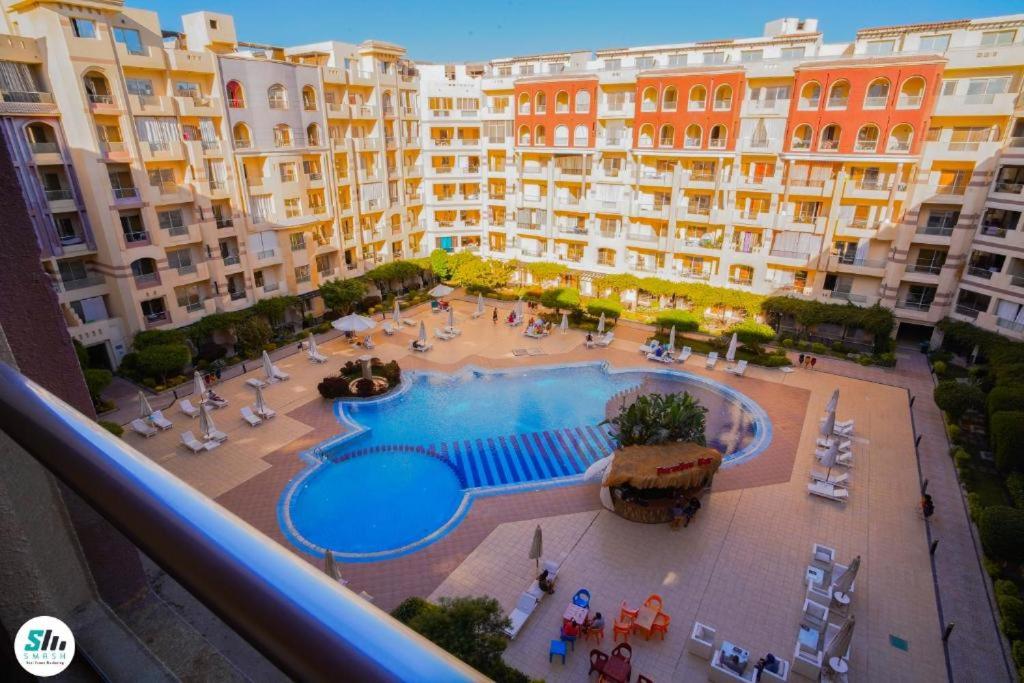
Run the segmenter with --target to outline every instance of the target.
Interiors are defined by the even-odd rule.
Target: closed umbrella
[[[818,461],[827,468],[826,477],[829,481],[831,470],[836,464],[839,452],[838,440],[832,440],[825,452],[818,457]]]
[[[452,287],[447,286],[443,284],[438,284],[427,293],[434,298],[438,298],[450,295],[454,290]]]
[[[734,333],[730,341],[728,349],[727,348],[726,359],[727,361],[731,362],[735,361],[735,357],[737,349],[738,343],[738,338],[736,333]]]
[[[676,327],[673,325],[670,330],[669,338],[668,342],[667,351],[672,352],[674,349],[675,340],[676,336]]]
[[[262,363],[264,372],[267,379],[271,381],[275,380],[273,369],[273,364],[271,360],[267,351],[264,351],[262,355]]]
[[[200,407],[200,418],[199,429],[204,439],[210,439],[212,434],[216,431],[216,426],[211,415],[208,407],[204,405]]]
[[[257,386],[255,389],[255,399],[254,406],[256,414],[262,416],[267,414],[268,410],[263,393],[262,387]]]
[[[534,559],[539,570],[539,560],[542,556],[543,544],[542,528],[537,524],[533,537],[529,554],[529,559]]]
[[[522,320],[523,316],[523,310],[524,304],[521,298],[514,304],[514,309],[515,321],[518,322]]]
[[[204,381],[200,372],[196,371],[194,374],[194,392],[201,402],[206,401],[207,390]]]
[[[852,634],[855,623],[855,616],[851,615],[832,639],[826,646],[824,656],[825,662],[829,662],[834,658],[845,659],[846,655],[849,650],[852,639]]]
[[[307,352],[310,357],[315,358],[319,356],[318,348],[316,342],[314,335],[311,332],[308,336],[308,345]]]
[[[836,412],[838,404],[839,396],[839,390],[840,389],[836,388],[833,393],[825,409],[827,413],[828,412]]]
[[[356,314],[350,314],[332,322],[332,326],[336,329],[342,332],[360,333],[374,329],[377,323],[373,319]]]
[[[569,326],[568,316],[567,313],[563,313],[560,325],[560,331],[564,334],[568,332]]]
[[[602,312],[598,322],[597,331],[599,334],[603,334],[605,330],[606,320],[605,314],[606,313]]]
[[[451,306],[449,306],[448,315],[448,328],[455,328],[455,319],[454,308]]]
[[[400,306],[397,298],[394,303],[392,314],[392,320],[396,326],[401,324],[401,317]]]
[[[848,567],[838,579],[833,582],[832,588],[834,593],[847,593],[851,590],[860,566],[861,558],[859,555],[853,559]]]
[[[154,412],[144,392],[140,390],[138,393],[140,412],[140,418],[148,418]]]
[[[485,311],[483,298],[482,293],[478,293],[476,312],[478,317],[483,315]]]
[[[833,410],[826,414],[825,419],[821,422],[820,431],[821,436],[831,440],[834,431],[836,418],[836,414]]]
[[[418,339],[421,345],[425,345],[427,342],[427,334],[425,324],[422,320],[419,329],[419,335]]]

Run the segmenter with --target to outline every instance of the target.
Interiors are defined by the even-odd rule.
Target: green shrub
[[[1006,506],[992,506],[984,509],[980,516],[979,525],[979,532],[982,544],[986,554],[995,561],[1018,564],[1024,561],[1024,511]]]
[[[990,436],[995,456],[996,467],[1001,471],[1006,472],[1013,470],[1024,470],[1024,413],[1020,411],[1004,411],[995,413],[990,419]]]
[[[962,448],[958,448],[955,452],[954,457],[954,461],[955,465],[959,471],[963,471],[970,467],[971,462],[971,458],[970,454]]]
[[[1018,472],[1014,472],[1007,477],[1006,482],[1006,486],[1015,507],[1024,509],[1024,473]]]
[[[1020,640],[1012,642],[1011,650],[1014,662],[1016,666],[1024,669],[1024,641]],[[1018,676],[1023,680],[1024,680],[1024,676]]]
[[[98,424],[112,434],[119,437],[122,436],[124,431],[122,427],[117,423],[105,420],[100,420]]]
[[[932,368],[934,372],[937,376],[941,378],[946,374],[947,370],[947,366],[946,362],[940,360],[933,363]]]
[[[954,443],[958,443],[962,432],[960,426],[954,423],[947,424],[947,430],[948,438]]]
[[[563,308],[571,311],[576,310],[580,307],[581,301],[579,291],[574,288],[568,287],[559,287],[546,290],[541,294],[540,300],[541,304],[560,313]]]
[[[586,309],[589,315],[599,318],[603,312],[606,317],[614,320],[621,316],[623,309],[622,304],[618,301],[610,299],[592,299],[586,305]]]
[[[779,367],[788,366],[792,364],[784,355],[772,354],[764,354],[756,357],[750,361],[751,363],[766,367]]]
[[[1005,579],[1000,579],[994,582],[994,590],[997,595],[1005,595],[1020,598],[1020,592],[1018,586],[1013,581]]]
[[[137,352],[152,346],[162,346],[174,344],[182,344],[185,339],[183,332],[179,330],[146,330],[137,333],[133,339],[132,348]]]
[[[160,382],[165,382],[167,376],[173,373],[180,373],[189,363],[191,359],[191,353],[189,347],[182,343],[175,344],[160,344],[144,347],[138,354],[138,362],[139,370],[146,376],[152,378],[159,378]]]
[[[776,337],[775,332],[773,328],[767,325],[761,324],[752,319],[748,318],[730,327],[724,334],[727,335],[736,334],[739,342],[745,345],[757,345],[769,343]]]
[[[798,340],[797,343],[797,347],[799,350],[808,351],[811,347],[811,343],[806,340]]]
[[[869,366],[873,364],[873,360],[871,356],[865,355],[861,355],[856,358],[857,363],[863,366]]]
[[[794,345],[794,340],[790,338],[786,338],[782,340],[782,346],[786,348],[792,348]]]
[[[838,353],[842,353],[846,350],[844,344],[840,341],[836,341],[831,344],[831,350]]]
[[[1024,411],[1024,386],[997,386],[988,393],[987,404],[988,413],[990,417],[998,412],[1005,411]]]
[[[968,410],[982,410],[985,402],[985,397],[980,388],[972,384],[959,382],[952,380],[945,380],[938,383],[933,393],[933,397],[939,408],[948,413],[954,420],[959,421]]]
[[[395,608],[390,612],[391,616],[402,623],[407,624],[412,620],[428,609],[434,608],[434,606],[422,597],[414,596],[404,600]]]
[[[811,344],[811,352],[818,354],[826,354],[828,351],[828,347],[821,343],[815,342]]]
[[[984,509],[980,495],[974,492],[967,493],[967,501],[968,511],[971,519],[972,519],[976,525],[981,523],[982,516]]]
[[[1001,617],[1000,623],[1001,629],[1006,636],[1011,640],[1018,640],[1024,636],[1024,601],[1017,597],[1006,595],[997,595],[996,599]]]
[[[636,445],[654,445],[678,441],[694,442],[702,446],[706,445],[705,424],[707,409],[694,397],[687,392],[669,394],[642,394],[631,403],[622,407],[617,415],[607,419],[600,424],[612,424],[615,439],[621,447]]]
[[[690,312],[681,310],[672,310],[663,312],[656,317],[656,325],[662,329],[667,330],[674,326],[678,332],[695,331],[699,330],[700,324],[699,320],[696,315]]]
[[[1024,363],[1012,363],[1003,366],[997,369],[995,382],[997,386],[1020,386],[1024,385]]]
[[[110,371],[103,369],[88,368],[83,370],[83,375],[90,395],[94,403],[99,401],[102,393],[112,382],[113,376]]]
[[[874,362],[879,365],[886,367],[894,367],[897,361],[895,353],[889,352],[884,352],[886,353],[879,354]]]

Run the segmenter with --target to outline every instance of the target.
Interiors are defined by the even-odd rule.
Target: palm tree
[[[619,442],[619,448],[634,445],[654,445],[672,442],[692,442],[706,447],[705,424],[707,409],[696,399],[687,392],[670,394],[641,394],[630,405],[623,405],[618,415],[601,422],[613,426],[613,437]]]

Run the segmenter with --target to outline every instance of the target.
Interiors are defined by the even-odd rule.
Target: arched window
[[[522,125],[519,130],[518,139],[518,144],[524,146],[529,146],[531,143],[531,138],[529,129],[527,125]],[[529,104],[528,100],[526,106],[529,107]]]
[[[537,125],[535,129],[534,140],[534,144],[537,146],[544,146],[547,144],[546,139],[546,130],[544,125]]]
[[[381,98],[381,105],[383,114],[388,115],[392,115],[394,112],[391,91],[383,91]]]
[[[837,124],[830,124],[825,126],[821,133],[818,149],[821,151],[834,151],[838,149],[841,133],[841,127]]]
[[[555,113],[561,114],[569,112],[569,94],[565,91],[560,91],[556,94]]]
[[[153,258],[143,258],[133,261],[130,266],[136,285],[144,285],[155,284],[159,282],[159,277],[156,262]]]
[[[847,108],[849,97],[850,87],[848,81],[842,80],[836,82],[830,87],[829,94],[826,105],[826,109],[835,110],[843,110]]]
[[[918,76],[914,76],[906,80],[901,87],[897,103],[897,109],[917,109],[922,106],[926,85],[924,79]]]
[[[307,126],[306,135],[307,133],[307,144],[310,146],[321,146],[321,141],[320,130],[317,123],[312,123]]]
[[[713,108],[717,111],[726,111],[732,108],[732,88],[728,85],[721,85],[715,90],[714,103]]]
[[[252,140],[251,133],[247,125],[243,123],[237,123],[233,128],[233,134],[234,146],[239,149],[244,149],[252,147]]]
[[[573,147],[587,147],[589,142],[589,134],[587,126],[583,125],[577,125],[574,130],[573,137]]]
[[[526,93],[522,93],[519,98],[519,105],[518,110],[520,114],[530,114],[530,96]]]
[[[104,74],[101,72],[93,70],[85,73],[83,76],[83,81],[87,95],[90,104],[113,104],[113,100],[108,81]]]
[[[884,108],[888,99],[890,84],[888,80],[884,78],[878,78],[871,82],[868,87],[865,96],[863,107],[865,109],[880,109]]]
[[[661,128],[659,138],[659,147],[674,147],[674,126],[665,124]]]
[[[546,113],[546,94],[543,92],[537,92],[535,99],[535,114],[542,114]]]
[[[702,130],[700,126],[696,124],[691,124],[685,129],[684,144],[684,148],[692,149],[701,147],[702,135]]]
[[[574,108],[576,113],[589,113],[590,103],[591,100],[589,91],[585,90],[576,91]]]
[[[807,83],[802,86],[799,103],[799,109],[804,110],[812,110],[817,109],[820,103],[821,95],[821,86],[816,82],[812,81]]]
[[[709,149],[725,149],[728,135],[727,128],[723,125],[719,124],[712,127],[710,132],[708,144]]]
[[[657,107],[657,99],[658,101],[657,90],[653,87],[648,87],[643,90],[642,96],[641,111],[648,112],[656,111]]]
[[[676,111],[678,104],[678,94],[675,87],[670,86],[665,88],[662,95],[662,111]]]
[[[25,127],[25,133],[28,144],[33,153],[55,153],[59,151],[55,131],[52,126],[41,122],[33,122]]]
[[[554,136],[554,146],[568,146],[569,142],[569,128],[565,125],[559,125],[555,127]]]
[[[791,145],[791,149],[796,150],[809,150],[811,146],[813,131],[809,124],[801,124],[795,129],[792,138]]]
[[[268,88],[268,101],[270,109],[287,109],[288,105],[287,98],[287,93],[283,85],[275,84]]]
[[[707,97],[707,91],[705,87],[697,84],[690,89],[688,97],[688,111],[702,111],[706,109]]]
[[[316,93],[313,87],[305,85],[302,90],[303,109],[307,111],[315,111],[317,108],[317,100]]]
[[[750,141],[750,147],[753,149],[762,149],[768,147],[769,142],[767,126],[764,119],[758,118],[754,129],[751,134]]]
[[[228,105],[231,108],[242,108],[246,107],[243,86],[238,80],[230,80],[226,86]]]
[[[648,148],[653,147],[654,132],[654,128],[652,124],[645,124],[640,127],[638,138],[638,147],[643,148]]]
[[[293,145],[293,137],[291,128],[285,124],[278,124],[273,128],[274,138],[274,147],[289,147]]]
[[[907,124],[901,124],[894,127],[890,133],[887,146],[887,152],[909,153],[913,139],[913,128]]]
[[[879,136],[879,128],[873,124],[866,124],[859,129],[857,136],[855,146],[855,151],[860,152],[874,152],[877,148]]]

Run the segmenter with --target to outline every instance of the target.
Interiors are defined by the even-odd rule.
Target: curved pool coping
[[[433,532],[402,547],[365,553],[349,553],[326,549],[308,540],[296,529],[291,517],[291,504],[295,494],[305,481],[330,462],[322,458],[326,453],[344,443],[357,438],[370,430],[355,420],[348,412],[348,405],[367,405],[394,400],[412,388],[410,377],[423,376],[447,377],[454,380],[469,374],[500,376],[535,371],[581,367],[597,367],[607,374],[643,373],[681,378],[703,386],[740,404],[753,417],[754,433],[751,443],[728,457],[721,467],[732,467],[758,455],[772,441],[773,429],[770,418],[761,406],[741,392],[712,379],[681,370],[661,367],[641,366],[613,368],[605,361],[582,361],[578,362],[503,368],[483,368],[472,364],[464,366],[453,372],[429,371],[411,371],[404,373],[399,388],[381,397],[351,401],[336,398],[333,408],[334,415],[347,431],[301,452],[298,457],[307,463],[306,468],[289,481],[278,501],[277,510],[280,527],[288,540],[301,550],[317,557],[324,557],[329,551],[339,560],[349,562],[369,562],[401,557],[433,543],[447,535],[466,517],[474,499],[517,492],[541,490],[576,484],[583,480],[583,473],[539,481],[464,489],[460,504],[447,522]],[[398,445],[379,446],[380,451],[405,451],[431,457],[424,447],[412,450]]]

